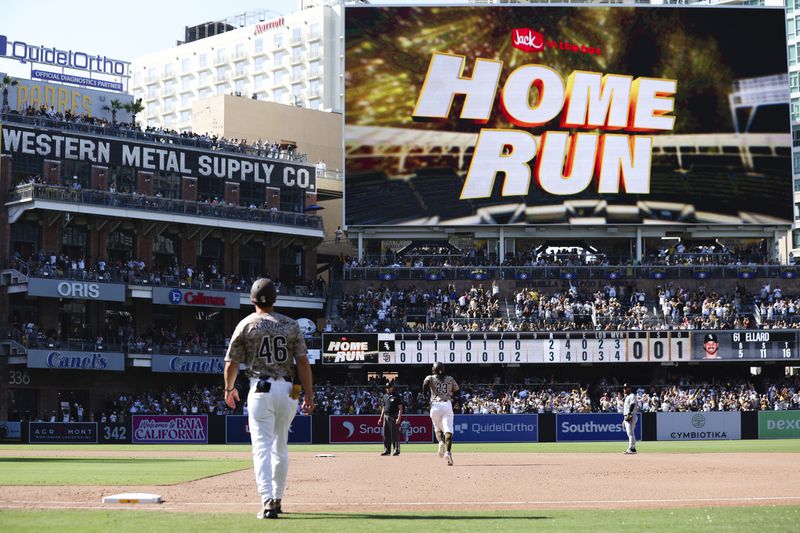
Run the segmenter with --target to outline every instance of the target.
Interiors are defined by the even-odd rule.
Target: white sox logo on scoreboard
[[[415,333],[397,333],[392,335],[394,351],[381,350],[380,364],[427,364],[439,361],[452,364],[506,364],[529,363],[611,363],[689,361],[691,357],[691,337],[689,331],[623,332],[535,332]],[[381,334],[382,339],[388,341],[389,334]]]

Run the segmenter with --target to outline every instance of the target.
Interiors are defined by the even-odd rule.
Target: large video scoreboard
[[[323,334],[323,362],[327,364],[352,364],[357,363],[395,365],[429,364],[439,361],[450,364],[534,364],[676,362],[726,360],[799,360],[797,332],[793,331],[667,331],[499,332],[331,334]]]

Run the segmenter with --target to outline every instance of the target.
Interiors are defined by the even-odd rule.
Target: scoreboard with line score
[[[584,363],[671,362],[690,361],[692,352],[692,337],[689,331],[626,332],[621,331],[589,331],[585,332],[468,332],[440,333],[390,333],[372,334],[377,348],[377,364],[429,364],[439,361],[451,364],[515,364]],[[351,334],[324,334],[323,342],[324,347],[335,346],[330,341],[343,339]],[[323,353],[323,361],[327,363],[353,363],[331,353]],[[368,334],[360,334],[362,341]]]

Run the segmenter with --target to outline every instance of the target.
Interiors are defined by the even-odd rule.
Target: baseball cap
[[[390,389],[388,388],[393,388],[395,385],[394,381],[388,381],[385,386],[385,388]]]
[[[263,306],[268,306],[275,303],[277,295],[275,286],[271,279],[267,278],[260,278],[254,282],[251,288],[250,294],[252,302]]]
[[[626,383],[623,383],[622,387],[624,388],[622,389],[629,388],[632,386],[629,383],[625,382]]]
[[[718,339],[715,333],[707,333],[704,337],[703,343],[710,342],[718,342]]]

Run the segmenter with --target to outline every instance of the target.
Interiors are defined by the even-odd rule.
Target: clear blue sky
[[[70,0],[30,0],[26,2],[4,0],[0,12],[0,34],[13,41],[19,40],[34,45],[41,45],[104,55],[116,59],[129,61],[138,56],[173,46],[184,37],[184,27],[212,20],[220,20],[249,10],[268,9],[283,14],[289,14],[297,9],[298,0]],[[0,61],[0,71],[22,78],[29,77],[31,67],[3,57]]]

